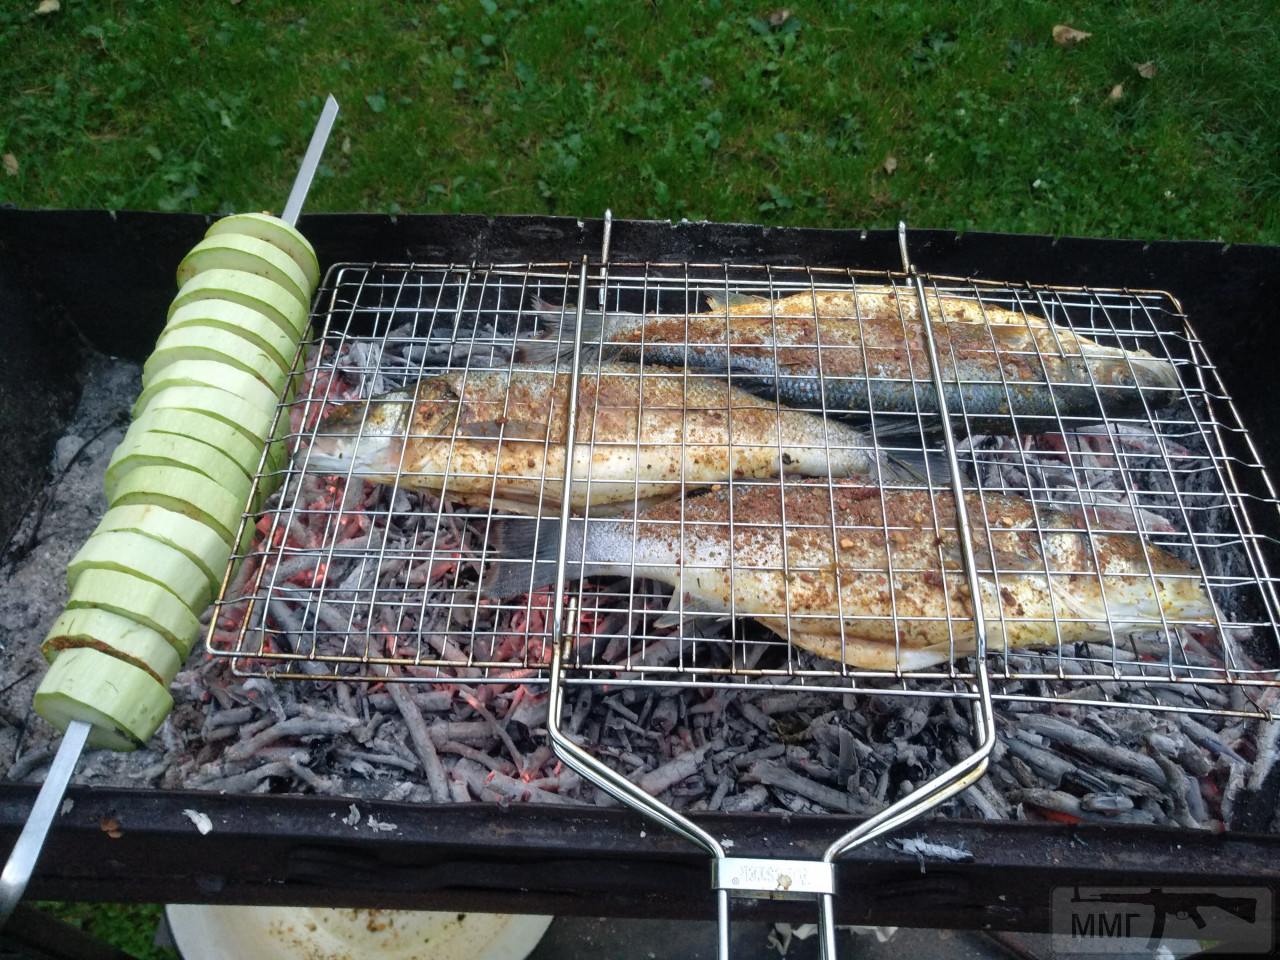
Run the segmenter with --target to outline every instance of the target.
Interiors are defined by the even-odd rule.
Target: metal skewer
[[[76,720],[69,723],[48,772],[22,830],[0,874],[0,929],[4,926],[24,894],[49,831],[92,728],[89,722]],[[280,218],[292,226],[297,222],[339,110],[337,100],[330,93],[325,102]]]

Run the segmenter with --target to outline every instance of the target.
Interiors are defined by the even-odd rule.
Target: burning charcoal
[[[422,764],[434,802],[443,803],[451,799],[443,767],[440,761],[431,737],[428,732],[420,710],[402,684],[392,682],[388,689],[408,728],[415,750]]]
[[[5,779],[13,781],[20,781],[32,772],[49,762],[55,753],[55,748],[51,746],[41,746],[29,750],[13,763],[5,775]]]
[[[695,774],[699,770],[704,757],[708,752],[717,750],[725,745],[720,741],[711,741],[696,749],[682,754],[660,767],[645,774],[635,781],[639,787],[652,795],[656,796],[683,780]]]
[[[266,746],[284,738],[301,738],[313,736],[329,736],[347,732],[357,725],[355,718],[313,719],[305,717],[296,717],[273,724],[255,735],[228,748],[224,755],[229,760],[243,759],[261,751]]]
[[[1121,813],[1129,811],[1135,807],[1132,800],[1121,794],[1089,793],[1080,798],[1080,806],[1083,811],[1097,813]]]
[[[1198,829],[1202,826],[1191,816],[1187,801],[1188,785],[1186,778],[1180,767],[1160,751],[1155,749],[1154,758],[1164,773],[1167,781],[1165,789],[1166,795],[1171,802],[1174,820],[1181,825],[1190,829]]]
[[[1157,785],[1165,784],[1165,775],[1150,756],[1109,743],[1079,728],[1056,718],[1040,714],[1026,714],[1020,722],[1050,739],[1076,752],[1120,770],[1138,775]]]
[[[813,801],[828,810],[853,814],[867,814],[867,810],[849,795],[816,782],[783,766],[767,761],[756,761],[742,778],[747,782],[756,782],[781,789]]]

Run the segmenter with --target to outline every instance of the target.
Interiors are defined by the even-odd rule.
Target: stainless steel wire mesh
[[[292,461],[258,479],[281,483],[260,514],[247,515],[245,545],[217,607],[207,646],[242,672],[311,678],[534,683],[547,679],[553,616],[563,616],[571,682],[773,686],[971,697],[965,633],[973,611],[952,608],[964,575],[951,549],[956,517],[940,461],[930,370],[911,339],[914,292],[901,273],[670,262],[596,265],[583,289],[574,263],[549,264],[341,264],[330,269],[312,317],[316,333],[280,419]],[[940,340],[940,360],[957,393],[949,402],[984,577],[997,598],[1037,580],[1055,597],[1044,611],[995,602],[992,630],[1038,636],[1034,645],[991,650],[989,668],[998,699],[1064,698],[1188,709],[1249,712],[1250,689],[1277,682],[1276,494],[1216,368],[1174,298],[1158,292],[1005,285],[939,277],[926,280],[936,330],[975,319],[1040,330],[1012,351],[994,334],[985,347]],[[327,474],[310,465],[311,451],[330,437],[324,416],[340,405],[354,410],[356,448],[376,442],[379,412],[428,407],[427,379],[443,375],[471,418],[424,432],[422,417],[405,416],[385,482],[369,483],[353,465]],[[778,428],[764,431],[730,398],[724,408],[696,401],[724,376],[692,365],[670,366],[671,343],[644,340],[664,322],[685,333],[668,341],[753,358],[728,375],[729,383],[761,393],[760,365],[800,381],[797,363],[813,356],[822,372],[809,403],[773,404]],[[608,530],[617,555],[569,557],[566,597],[554,598],[545,557],[498,555],[496,531],[526,528],[521,542],[558,533],[569,394],[577,411],[574,535],[595,543]],[[789,408],[861,427],[859,434],[823,429],[813,457],[823,464],[860,457],[878,465],[869,477],[797,477],[790,470],[781,419]],[[1177,370],[1176,385],[1144,384],[1136,373],[1119,385],[1098,380],[1093,363],[1081,363],[1078,337],[1167,361]],[[809,339],[785,338],[793,321],[778,304],[811,301],[811,320],[827,295],[848,299],[844,319],[863,337],[858,344],[824,342],[824,323],[811,322]],[[1119,616],[1115,607],[1126,586],[1197,584],[1209,605],[1191,616],[1165,607]],[[640,343],[612,341],[608,327],[583,323],[579,390],[567,386],[577,302],[615,314],[647,314]],[[655,508],[647,495],[671,487],[610,483],[604,470],[616,462],[672,462],[688,496]],[[832,556],[857,545],[853,565],[799,562],[789,543],[798,536],[824,540]],[[903,330],[895,365],[869,350],[867,329],[886,318]],[[563,350],[530,370],[517,362],[518,345],[556,330]],[[495,601],[476,590],[482,572],[502,565],[524,589]],[[1103,615],[1063,605],[1057,583],[1095,583]],[[700,573],[729,578],[723,604],[699,605],[686,585]],[[884,594],[871,606],[850,603],[845,580],[881,577]],[[849,655],[872,625],[891,636],[878,663]],[[945,657],[916,665],[911,638],[923,631],[942,635]],[[1043,570],[1008,563],[1001,545],[1014,536],[1027,539]],[[837,588],[825,607],[801,610],[795,599],[832,576]],[[1138,544],[1139,569],[1117,572],[1111,552],[1121,543]],[[699,463],[725,456],[720,484],[692,482]],[[1085,546],[1073,567],[1052,558],[1063,537]],[[531,418],[529,399],[559,385],[562,398]],[[796,639],[815,628],[829,638],[827,658]],[[748,328],[764,335],[742,338],[725,319],[729,302]],[[1143,542],[1178,560],[1176,571],[1158,570]],[[1018,399],[1032,389],[1049,396],[1048,407],[1029,411]],[[854,518],[841,506],[852,496],[879,506]],[[641,544],[664,534],[671,549],[646,556]],[[758,516],[735,515],[736,504],[776,504]],[[921,607],[919,592],[937,588],[943,609]],[[789,469],[784,480],[750,465],[768,460]],[[697,338],[708,318],[718,323],[720,341]],[[600,367],[625,345],[629,368]],[[967,372],[985,358],[995,379]],[[1005,410],[977,409],[994,392]],[[720,497],[723,517],[704,507]],[[910,465],[890,476],[883,464]]]

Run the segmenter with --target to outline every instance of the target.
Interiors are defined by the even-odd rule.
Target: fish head
[[[433,439],[446,440],[453,434],[462,399],[445,378],[435,377],[369,400],[337,403],[321,417],[310,445],[297,455],[303,467],[315,472],[359,475],[373,478],[394,477],[404,466],[406,443]]]

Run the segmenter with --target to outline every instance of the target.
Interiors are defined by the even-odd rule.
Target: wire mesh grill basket
[[[995,744],[994,698],[1269,716],[1258,690],[1277,683],[1276,494],[1224,385],[1175,299],[1159,292],[1010,285],[921,276],[911,264],[900,225],[901,273],[692,263],[608,263],[609,219],[600,262],[540,264],[345,264],[331,268],[314,317],[317,333],[277,422],[291,455],[255,483],[274,486],[248,550],[231,561],[207,640],[240,671],[275,677],[549,684],[548,736],[557,754],[581,775],[710,854],[722,960],[727,958],[730,896],[817,899],[824,959],[835,958],[835,861],[846,852],[906,823],[982,778]],[[973,752],[832,842],[819,861],[729,857],[725,843],[600,760],[561,725],[566,684],[759,687],[963,698],[972,707]]]
[[[939,413],[918,331],[919,311],[908,275],[822,269],[658,263],[593,265],[580,288],[573,263],[486,265],[337,265],[321,293],[306,372],[280,420],[294,461],[275,472],[282,485],[257,524],[262,533],[224,595],[208,647],[247,672],[348,678],[546,682],[552,632],[551,563],[499,554],[493,533],[555,536],[563,485],[565,422],[573,405],[579,449],[571,534],[633,554],[610,565],[567,557],[574,683],[772,684],[958,696],[973,678],[970,616],[947,605],[964,586]],[[1052,601],[1035,609],[995,602],[989,665],[997,696],[1108,696],[1115,685],[1183,687],[1175,705],[1211,707],[1201,693],[1213,685],[1256,686],[1274,681],[1278,606],[1272,565],[1275,494],[1226,390],[1178,303],[1165,293],[1004,285],[930,277],[926,294],[943,324],[984,330],[983,339],[943,342],[939,361],[950,379],[955,448],[989,591],[1007,598],[1046,584]],[[320,482],[308,459],[314,446],[338,439],[356,451],[382,442],[365,400],[398,391],[380,405],[399,413],[433,376],[461,395],[469,422],[401,418],[397,449],[409,451],[370,485],[352,460]],[[802,388],[772,412],[737,405],[766,379],[744,363],[724,378],[711,367],[670,365],[680,346],[613,339],[592,317],[649,313],[641,333],[675,325],[692,355],[738,350]],[[792,603],[829,585],[831,566],[777,546],[802,537],[841,555],[833,603],[804,617],[822,643],[797,642]],[[1178,373],[1173,384],[1103,383],[1089,345],[1125,348],[1121,373],[1146,354]],[[683,559],[686,581],[721,565],[730,551],[725,602],[709,605],[664,578]],[[1148,595],[1162,589],[1203,591],[1202,604],[1124,607],[1125,591]],[[477,592],[481,571],[500,567],[523,590],[494,600]],[[360,411],[354,437],[331,435],[321,415],[341,405]],[[673,470],[668,484],[612,481],[615,460],[631,471]],[[1025,330],[1042,318],[1042,334],[1007,342],[989,333],[1005,320]],[[911,348],[890,356],[873,338],[895,328]],[[811,402],[799,402],[810,360],[823,372]],[[869,473],[822,477],[824,467],[869,462]],[[920,656],[910,637],[924,632],[944,656]],[[749,590],[781,589],[772,602],[741,603]],[[1051,403],[1032,411],[1018,391],[1043,392]],[[943,604],[914,604],[912,590],[937,590]],[[1088,611],[1071,605],[1069,583],[1095,601]],[[569,403],[570,363],[577,361],[583,386]],[[583,339],[573,337],[576,304],[585,303]],[[882,639],[860,657],[854,649],[869,631]],[[835,341],[841,325],[858,330],[862,342]],[[517,360],[530,342],[541,351],[537,365]],[[832,427],[795,440],[820,417]],[[655,538],[676,544],[672,557],[653,547]],[[814,464],[785,466],[797,449]],[[740,340],[709,343],[706,329]],[[684,487],[693,497],[656,504]],[[844,507],[870,496],[870,509]]]

